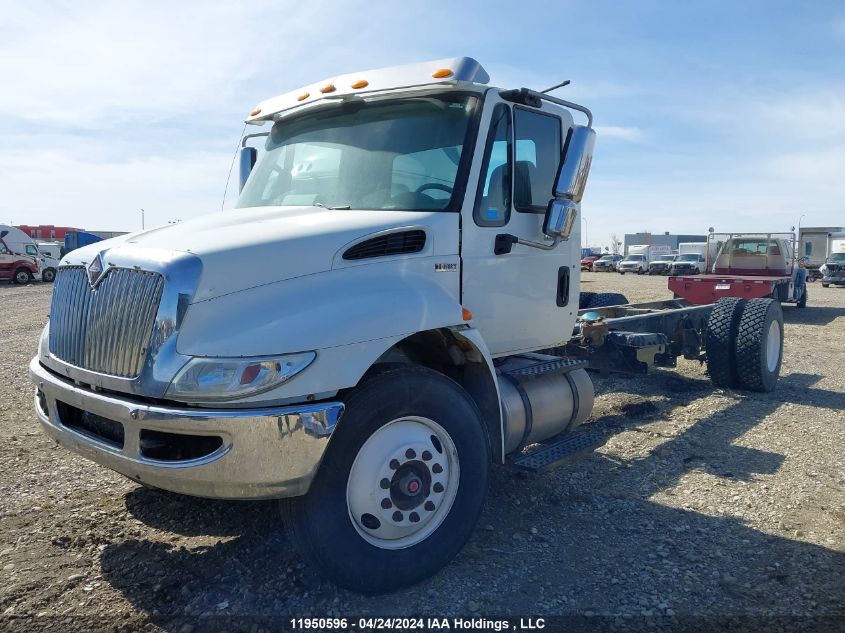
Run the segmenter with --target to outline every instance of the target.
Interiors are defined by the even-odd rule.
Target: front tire
[[[56,273],[55,269],[50,268],[46,268],[42,273],[42,281],[46,283],[50,283],[54,282]]]
[[[28,270],[24,268],[20,268],[15,271],[13,278],[14,283],[21,285],[30,283],[33,278],[32,273]]]
[[[283,500],[282,511],[289,537],[304,559],[337,585],[366,594],[376,594],[396,590],[430,577],[453,559],[470,537],[481,512],[488,485],[491,454],[486,428],[474,401],[457,383],[427,367],[402,368],[379,374],[354,391],[346,402],[347,408],[331,439],[323,461],[307,496]]]

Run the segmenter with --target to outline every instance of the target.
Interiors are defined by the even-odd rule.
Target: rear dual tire
[[[430,369],[413,367],[390,370],[369,380],[348,398],[346,411],[333,434],[322,464],[307,495],[282,501],[282,515],[290,539],[306,561],[335,584],[367,595],[397,590],[431,576],[452,560],[470,537],[481,512],[486,494],[491,460],[489,441],[483,419],[472,399],[457,383]]]
[[[708,321],[705,345],[708,368],[712,381],[716,386],[730,388],[740,387],[751,391],[766,392],[772,391],[777,383],[782,361],[783,339],[783,317],[780,302],[769,298],[747,300],[734,297],[719,299],[715,305]]]

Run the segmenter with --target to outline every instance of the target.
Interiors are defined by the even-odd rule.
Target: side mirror
[[[2,239],[6,237],[7,234],[8,236],[9,231],[7,230],[2,230],[4,231],[0,232],[0,239]]]
[[[554,191],[555,196],[569,199],[578,204],[582,199],[591,164],[596,134],[592,128],[576,125],[570,129],[564,149],[555,184]]]
[[[559,239],[564,241],[568,240],[576,221],[578,213],[578,205],[570,200],[556,198],[551,200],[547,208],[543,226],[543,232],[550,237]]]
[[[240,149],[239,172],[239,191],[242,191],[255,164],[257,157],[257,150],[253,147],[244,147]]]

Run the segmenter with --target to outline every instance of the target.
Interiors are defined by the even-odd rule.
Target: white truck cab
[[[266,131],[245,136],[241,159],[242,189],[236,210],[100,242],[68,253],[59,267],[50,318],[30,370],[37,387],[36,410],[47,433],[66,446],[141,483],[193,495],[223,498],[287,498],[288,526],[306,556],[339,584],[377,592],[389,586],[376,577],[364,588],[355,558],[368,557],[379,570],[418,550],[428,552],[418,566],[390,575],[391,588],[424,578],[451,559],[469,536],[481,509],[490,462],[581,424],[591,412],[594,388],[581,363],[535,353],[567,342],[576,326],[580,269],[579,210],[595,137],[588,109],[532,90],[502,90],[487,86],[488,74],[471,58],[458,58],[340,76],[261,102],[246,121]],[[574,124],[572,111],[587,119],[587,126]],[[246,145],[257,137],[263,142],[262,152]]]
[[[49,321],[29,370],[36,386],[35,409],[44,429],[57,442],[140,483],[186,494],[229,499],[282,498],[286,529],[305,559],[338,584],[368,593],[390,590],[427,578],[450,560],[470,537],[482,507],[493,461],[536,471],[602,444],[602,435],[577,428],[591,415],[594,391],[586,366],[623,371],[646,371],[649,361],[673,362],[679,354],[699,360],[710,306],[687,308],[661,303],[627,312],[621,294],[592,303],[600,307],[579,318],[580,246],[578,216],[596,138],[589,109],[527,88],[507,90],[489,87],[487,72],[472,58],[456,58],[338,76],[260,103],[246,120],[261,131],[243,137],[240,197],[235,210],[83,246],[66,255],[58,268]],[[644,334],[641,317],[680,333]]]

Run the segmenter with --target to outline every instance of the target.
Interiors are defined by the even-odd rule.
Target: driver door
[[[571,116],[564,110],[545,104],[540,109],[504,102],[494,93],[488,93],[480,129],[489,131],[479,135],[475,155],[483,158],[474,162],[462,215],[462,304],[472,312],[474,326],[480,330],[493,356],[542,349],[570,339],[577,314],[580,277],[580,221],[573,230],[569,240],[548,251],[517,244],[508,253],[495,255],[497,235],[508,234],[536,242],[549,243],[542,231],[545,208],[551,198],[566,132],[572,124]]]

